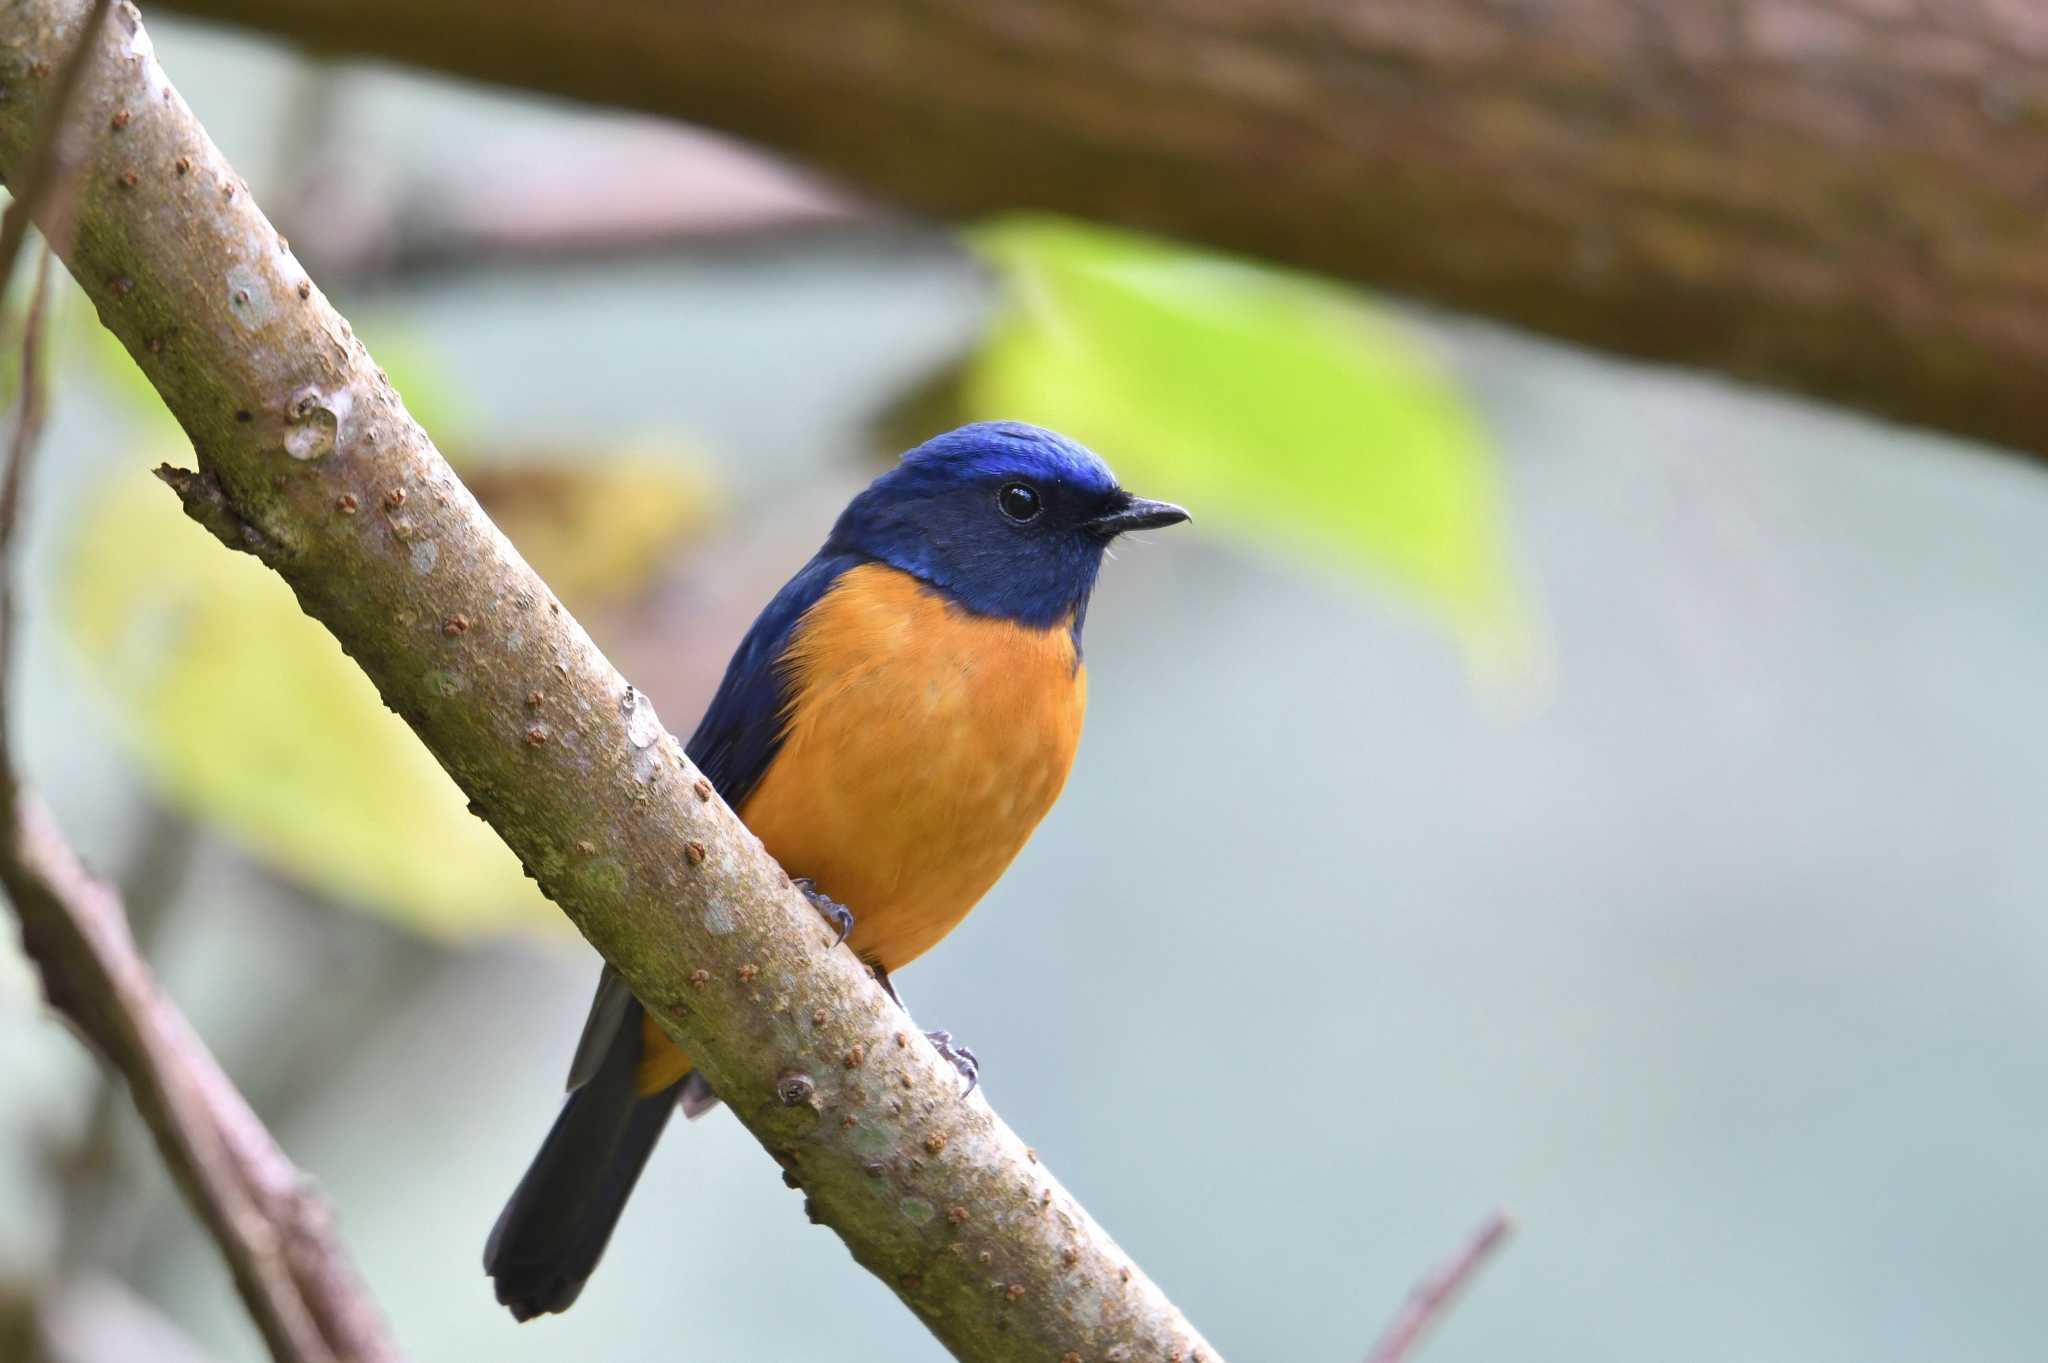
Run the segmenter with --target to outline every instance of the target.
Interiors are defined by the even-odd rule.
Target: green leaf
[[[1496,474],[1485,434],[1456,389],[1416,339],[1352,291],[1312,277],[1257,266],[1140,236],[1061,219],[1003,219],[969,234],[1006,283],[1005,304],[965,377],[962,396],[970,418],[1020,418],[1062,430],[1105,454],[1134,490],[1188,504],[1199,524],[1247,532],[1344,566],[1367,566],[1466,640],[1489,651],[1514,643],[1519,619],[1506,560]]]

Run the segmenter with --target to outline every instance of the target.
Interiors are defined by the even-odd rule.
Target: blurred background
[[[210,132],[501,524],[674,726],[687,733],[751,615],[818,544],[843,500],[909,444],[968,418],[1028,418],[1083,437],[1138,491],[1188,504],[1195,526],[1118,549],[1089,615],[1091,716],[1068,793],[982,909],[901,981],[919,1019],[975,1046],[991,1101],[1230,1357],[1355,1359],[1421,1273],[1498,1204],[1520,1229],[1425,1350],[1431,1360],[2035,1360],[2048,1329],[2048,989],[2048,726],[2048,486],[2033,458],[1685,370],[1650,367],[1158,236],[1047,215],[913,219],[704,131],[357,63],[151,14],[159,56]],[[29,773],[93,863],[120,882],[161,975],[297,1161],[318,1178],[399,1338],[417,1358],[940,1359],[940,1349],[801,1207],[726,1113],[670,1130],[599,1273],[571,1313],[520,1328],[491,1300],[482,1238],[553,1114],[597,963],[278,580],[189,525],[146,470],[190,450],[68,282],[58,311],[53,420],[31,498],[24,665],[13,714]],[[256,1360],[262,1346],[119,1093],[46,1013],[10,933],[0,952],[0,1305],[42,1317],[50,1360]]]

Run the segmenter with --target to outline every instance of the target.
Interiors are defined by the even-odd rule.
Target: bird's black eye
[[[1025,524],[1034,520],[1041,514],[1042,504],[1038,491],[1027,482],[1009,482],[998,491],[998,507],[1007,518],[1018,524]]]

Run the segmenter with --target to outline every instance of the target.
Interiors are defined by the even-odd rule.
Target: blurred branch
[[[16,788],[0,852],[0,880],[22,923],[24,948],[41,973],[47,998],[125,1078],[167,1164],[227,1260],[239,1291],[274,1357],[282,1363],[383,1363],[400,1357],[332,1230],[330,1214],[270,1136],[174,1005],[161,994],[129,937],[119,898],[81,865],[48,812],[32,792]]]
[[[711,134],[648,120],[610,119],[598,127],[584,126],[554,147],[558,155],[478,156],[398,184],[387,183],[393,172],[329,137],[308,137],[288,161],[294,169],[289,198],[274,210],[304,260],[353,285],[408,276],[511,265],[540,266],[587,261],[611,263],[677,252],[739,251],[833,242],[858,229],[864,238],[926,238],[936,234],[926,225],[874,214],[789,168]]]
[[[812,176],[716,134],[658,119],[583,114],[540,143],[477,147],[473,153],[429,168],[396,166],[369,154],[337,115],[351,88],[345,63],[315,59],[301,63],[288,89],[277,129],[279,183],[265,189],[270,215],[291,237],[297,254],[329,283],[356,287],[454,271],[595,261],[612,264],[669,253],[750,250],[837,239],[855,227],[872,236],[931,237],[934,229],[857,204]]]
[[[160,994],[132,939],[118,896],[86,871],[39,799],[22,785],[5,739],[15,613],[13,580],[20,501],[41,428],[44,400],[41,364],[48,256],[45,252],[24,329],[20,413],[0,478],[0,764],[0,880],[21,921],[24,948],[40,972],[48,999],[123,1076],[174,1175],[221,1249],[259,1329],[280,1363],[380,1363],[397,1358],[351,1267],[334,1242],[326,1213],[174,1006]],[[29,70],[8,77],[35,79],[65,47],[45,13],[39,49],[8,45]],[[61,213],[71,186],[32,182],[17,201],[41,216]],[[88,19],[75,8],[67,15],[92,44],[103,42],[103,4]],[[66,60],[65,73],[86,70],[95,54],[109,70],[124,64],[97,48]],[[45,119],[66,111],[73,82],[63,82],[45,105]],[[53,161],[41,167],[44,173],[68,174]],[[63,134],[43,131],[44,147]]]
[[[959,1075],[922,1039],[689,761],[678,743],[478,507],[342,319],[316,289],[156,64],[133,7],[122,3],[109,26],[80,115],[101,125],[130,111],[86,165],[67,266],[194,441],[199,471],[161,471],[202,526],[275,569],[362,668],[547,891],[693,1057],[720,1096],[806,1193],[809,1207],[959,1358],[971,1360],[1217,1359],[1195,1330],[976,1094],[963,1101]],[[86,0],[18,0],[0,15],[0,48],[18,69],[55,49],[48,32],[80,13]],[[32,84],[0,109],[0,162],[22,153],[39,99]],[[70,863],[51,865],[47,823],[30,823],[29,851],[46,861],[30,892],[68,883]]]
[[[1425,1333],[1448,1311],[1453,1301],[1511,1232],[1512,1223],[1504,1212],[1493,1211],[1455,1255],[1418,1284],[1366,1357],[1365,1363],[1404,1363]]]
[[[42,371],[42,332],[47,304],[51,253],[46,243],[39,256],[23,328],[16,418],[0,473],[0,810],[12,802],[18,788],[7,702],[10,694],[6,675],[15,651],[16,600],[13,569],[18,555],[17,533],[28,471],[46,416],[46,393]],[[5,283],[0,281],[0,296],[4,296]]]
[[[106,1070],[99,1077],[85,1126],[61,1157],[60,1170],[64,1194],[58,1272],[68,1275],[84,1272],[88,1264],[118,1262],[121,1250],[132,1240],[136,1202],[130,1182],[121,1119],[124,1100],[119,1074]],[[120,895],[137,956],[148,962],[164,919],[185,880],[197,846],[197,830],[190,820],[154,801],[147,810],[140,845],[120,879]]]
[[[2034,5],[1567,0],[1363,0],[1333,7],[1318,0],[1008,0],[956,5],[795,0],[774,10],[653,0],[354,0],[162,0],[166,7],[280,34],[325,54],[369,56],[696,121],[793,155],[874,195],[947,216],[1039,208],[1116,222],[1312,268],[1629,354],[1703,366],[2048,454],[2048,413],[2037,380],[2048,359],[2048,175],[2048,26]]]

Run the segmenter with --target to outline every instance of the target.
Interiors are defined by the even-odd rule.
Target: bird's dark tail
[[[484,1269],[494,1280],[497,1299],[521,1321],[570,1307],[597,1264],[645,1162],[673,1112],[686,1080],[645,1098],[635,1092],[635,1077],[641,1052],[637,1004],[628,1025],[617,1028],[595,1073],[569,1094],[542,1147],[497,1220],[485,1246]]]

